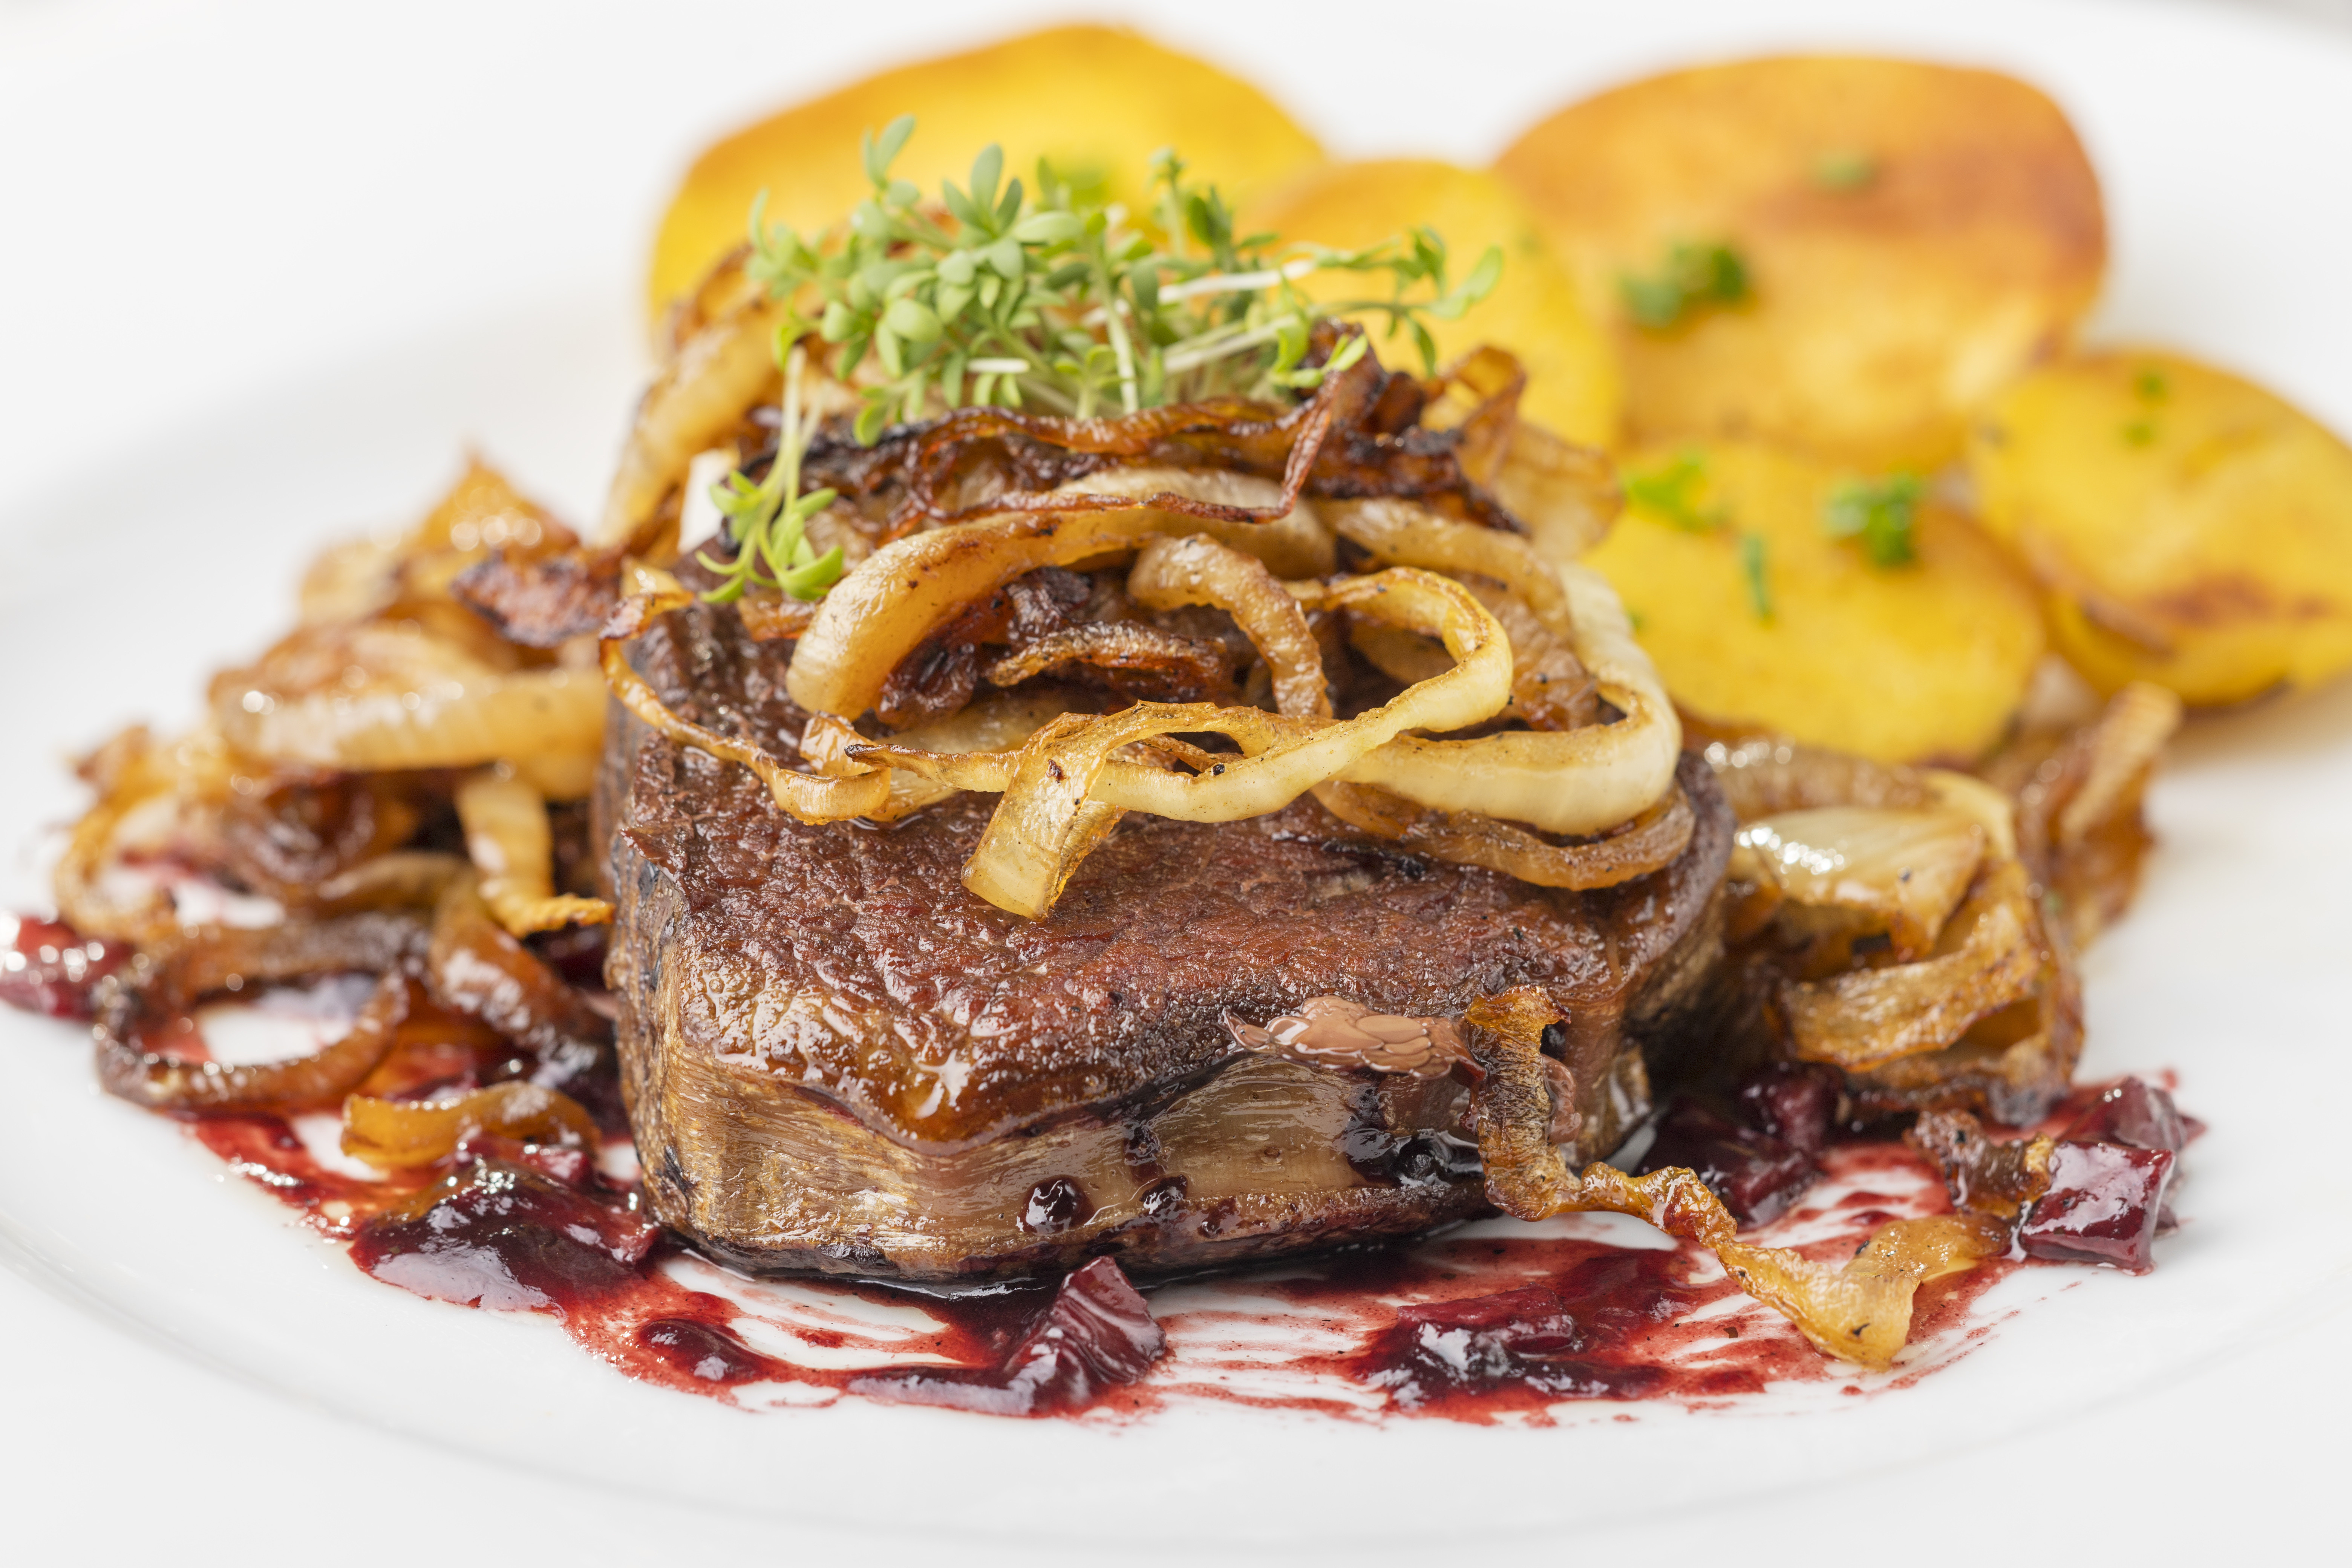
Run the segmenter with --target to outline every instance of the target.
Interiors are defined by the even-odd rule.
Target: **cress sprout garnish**
[[[777,451],[765,479],[755,484],[740,469],[712,487],[712,499],[725,517],[738,551],[731,563],[698,555],[703,565],[722,576],[720,584],[702,595],[708,603],[732,603],[751,587],[773,587],[798,600],[817,600],[844,573],[844,552],[838,544],[819,556],[805,537],[806,521],[832,503],[837,493],[830,488],[800,493],[800,470],[810,431],[803,426],[800,393],[807,355],[795,342],[783,352],[783,395]]]
[[[888,170],[916,125],[905,115],[864,144],[872,192],[838,231],[808,237],[764,221],[764,196],[751,209],[750,275],[792,306],[784,337],[814,336],[837,350],[832,373],[864,391],[856,436],[869,444],[890,419],[914,421],[960,407],[987,404],[1085,418],[1226,394],[1263,396],[1310,391],[1365,353],[1362,338],[1351,338],[1322,366],[1306,364],[1312,324],[1322,317],[1385,316],[1390,335],[1408,334],[1432,374],[1437,351],[1426,321],[1455,319],[1491,290],[1503,265],[1500,247],[1489,247],[1467,277],[1449,288],[1445,244],[1428,227],[1358,250],[1280,242],[1271,234],[1236,235],[1234,216],[1214,187],[1193,184],[1172,152],[1154,159],[1154,209],[1144,220],[1094,199],[1041,159],[1034,188],[1003,179],[1003,153],[992,145],[975,159],[967,186],[942,181],[936,206]],[[1319,271],[1389,276],[1389,294],[1317,302],[1299,290],[1298,281]]]

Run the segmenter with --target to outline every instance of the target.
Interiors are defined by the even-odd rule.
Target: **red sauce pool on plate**
[[[1988,1332],[1979,1300],[2022,1265],[2001,1259],[1922,1288],[1910,1344],[1892,1378],[1825,1359],[1778,1314],[1740,1294],[1706,1250],[1611,1216],[1572,1216],[1532,1226],[1490,1220],[1430,1237],[1137,1288],[1106,1258],[1057,1283],[1021,1284],[950,1296],[859,1281],[745,1279],[686,1250],[643,1213],[638,1189],[602,1174],[585,1152],[486,1140],[456,1165],[376,1180],[339,1169],[313,1147],[333,1142],[334,1118],[237,1115],[188,1121],[191,1135],[348,1249],[356,1266],[383,1281],[452,1304],[543,1313],[593,1356],[639,1380],[752,1408],[828,1404],[847,1395],[1009,1415],[1118,1419],[1203,1399],[1368,1421],[1404,1417],[1540,1425],[1660,1400],[1692,1408],[1721,1407],[1798,1384],[1849,1394],[1912,1382],[1974,1349]],[[1819,1179],[1776,1202],[1780,1217],[1746,1236],[1827,1261],[1847,1258],[1885,1222],[1948,1211],[1936,1171],[1897,1142],[1845,1138],[1818,1148]],[[90,993],[121,956],[58,925],[17,921],[0,956],[0,999],[55,1016],[87,1016]],[[2138,1094],[2087,1085],[2053,1111],[2043,1130],[2153,1126]]]
[[[1185,1401],[1208,1400],[1360,1419],[1555,1422],[1564,1410],[1663,1400],[1697,1408],[1725,1405],[1784,1384],[1852,1381],[1854,1370],[1822,1357],[1779,1316],[1738,1293],[1705,1250],[1618,1221],[1492,1222],[1409,1244],[1360,1248],[1135,1291],[1105,1262],[1064,1286],[1025,1285],[952,1297],[834,1279],[744,1280],[688,1252],[638,1214],[636,1194],[566,1166],[572,1184],[546,1173],[522,1145],[455,1172],[381,1184],[328,1170],[285,1119],[252,1115],[191,1121],[193,1135],[348,1248],[359,1268],[386,1282],[451,1303],[545,1313],[590,1354],[640,1380],[752,1407],[826,1403],[848,1395],[1016,1415],[1135,1416]],[[1929,1168],[1897,1143],[1844,1142],[1825,1150],[1826,1176],[1786,1219],[1758,1237],[1827,1258],[1849,1255],[1885,1219],[1943,1210],[1943,1190]],[[1921,1291],[1915,1340],[1957,1339],[1979,1297],[2019,1266],[1999,1261]]]

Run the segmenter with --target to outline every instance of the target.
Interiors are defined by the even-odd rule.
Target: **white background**
[[[18,3],[0,9],[0,625],[69,594],[104,622],[110,574],[151,570],[95,526],[43,528],[42,497],[106,491],[115,510],[57,508],[61,520],[176,504],[167,434],[352,363],[398,366],[399,449],[343,485],[257,431],[221,435],[251,464],[302,472],[310,512],[254,519],[256,537],[320,537],[394,520],[428,497],[472,437],[573,517],[589,515],[634,383],[642,251],[671,182],[700,141],[841,76],[1079,13],[1072,5],[407,5],[370,14],[309,5]],[[2109,182],[2118,264],[2101,331],[2165,337],[2253,371],[2352,429],[2352,258],[2343,172],[2352,166],[2352,50],[2335,31],[2263,13],[2232,19],[2252,43],[2208,47],[2212,12],[2179,5],[1095,5],[1265,82],[1339,153],[1427,152],[1480,162],[1558,101],[1650,65],[1771,45],[1885,45],[2025,68],[2076,110]],[[152,1322],[128,1324],[1,1232],[0,1537],[12,1562],[235,1561],[294,1553],[358,1563],[646,1553],[760,1561],[939,1552],[895,1536],[887,1507],[848,1537],[775,1522],[772,1495],[728,1512],[578,1488],[306,1408],[199,1360]],[[1788,1497],[1463,1551],[1950,1560],[2013,1553],[2315,1554],[2342,1482],[2345,1313],[2305,1292],[2243,1336],[2054,1415],[2047,1427],[1887,1470],[1865,1466]],[[94,668],[64,729],[7,742],[14,773],[124,718],[187,704],[206,662],[261,639],[298,558],[289,549],[171,661],[53,646],[56,666],[19,659],[5,680],[53,682]],[[2341,759],[2352,705],[2240,722],[2244,743]],[[441,385],[416,358],[469,323],[538,368],[502,377],[471,357]],[[2326,1104],[2273,1122],[2341,1216],[2346,1182],[2310,1153],[2340,1137]],[[2184,954],[2258,967],[2259,911],[2188,910],[2233,936]],[[2093,978],[2094,1030],[2136,1014],[2129,949]],[[1393,1478],[1400,1513],[1450,1515],[1478,1535],[1479,1495],[1424,1496],[1409,1470]],[[1169,1474],[1167,1511],[1249,1515],[1248,1498],[1196,1491]],[[2315,942],[2302,961],[2323,992],[2343,1000],[2344,951]],[[1094,1554],[1152,1555],[1156,1520],[1142,1510]],[[2193,747],[2177,860],[2199,853]],[[2321,887],[2306,931],[2341,931],[2344,897]],[[560,383],[535,413],[506,406],[509,380],[540,384]],[[959,1558],[1038,1557],[997,1541],[957,1542]],[[2316,840],[2320,874],[2345,868],[2342,827]],[[2228,1145],[2252,1170],[2265,1144],[2243,1121]],[[1783,1450],[1808,1438],[1795,1423],[1748,1438]],[[1512,1472],[1497,1487],[1567,1486],[1569,1479]],[[2281,1076],[2249,1038],[2245,1075]],[[2250,1268],[2238,1286],[2258,1308],[2265,1280]],[[789,1454],[779,1454],[776,1496],[794,1489]],[[625,1450],[630,1431],[580,1435]]]

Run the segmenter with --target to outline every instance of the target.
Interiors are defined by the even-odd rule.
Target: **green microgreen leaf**
[[[1832,538],[1858,540],[1868,560],[1878,568],[1895,568],[1915,561],[1917,508],[1927,490],[1922,479],[1911,474],[1896,474],[1878,479],[1843,483],[1832,490],[1823,508],[1823,527]]]
[[[765,477],[756,483],[739,469],[712,486],[711,499],[722,514],[736,552],[731,562],[698,554],[700,563],[720,576],[720,583],[702,596],[711,603],[734,603],[752,588],[773,587],[803,601],[819,598],[844,572],[843,553],[837,545],[818,557],[805,538],[806,522],[838,499],[835,490],[825,487],[802,495],[799,487],[801,465],[811,429],[803,417],[801,395],[807,351],[783,329],[778,334],[778,358],[785,374],[778,447]]]
[[[868,132],[862,140],[864,163],[869,181],[878,188],[887,184],[887,171],[913,132],[917,121],[912,114],[904,114],[892,121],[878,138]]]
[[[794,341],[831,346],[833,375],[861,386],[857,438],[872,441],[887,422],[982,403],[1091,416],[1229,394],[1260,397],[1307,394],[1370,352],[1360,332],[1342,337],[1325,363],[1309,363],[1318,321],[1366,319],[1410,340],[1430,373],[1438,365],[1429,321],[1454,320],[1493,292],[1504,264],[1500,247],[1488,247],[1467,276],[1450,285],[1444,240],[1425,227],[1359,250],[1283,245],[1271,234],[1238,235],[1233,211],[1214,186],[1195,185],[1172,151],[1154,156],[1150,223],[1130,222],[1098,170],[1038,163],[1034,185],[1005,179],[1002,148],[982,149],[963,185],[943,180],[930,200],[890,171],[915,129],[904,116],[862,143],[869,194],[834,231],[811,238],[767,223],[764,196],[752,206],[751,276],[781,302]],[[1312,301],[1297,285],[1318,271],[1387,281],[1360,299]]]

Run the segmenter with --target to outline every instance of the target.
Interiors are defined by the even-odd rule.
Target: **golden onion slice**
[[[2094,729],[2087,773],[2058,814],[2053,838],[2062,848],[2079,845],[2127,805],[2142,787],[2167,742],[2181,723],[2183,701],[2167,688],[2136,681],[2116,693]]]
[[[498,1083],[445,1102],[404,1102],[352,1094],[342,1104],[341,1152],[385,1170],[426,1165],[451,1155],[466,1139],[485,1132],[531,1142],[593,1149],[602,1141],[593,1121],[579,1103],[558,1090],[520,1079]]]
[[[1967,817],[1985,831],[1987,852],[1995,858],[2012,858],[2018,855],[2016,801],[2003,790],[1974,775],[1946,769],[1926,769],[1918,775],[1939,806]]]
[[[724,736],[672,713],[648,684],[628,665],[624,640],[611,637],[602,643],[602,665],[612,695],[635,716],[676,743],[692,747],[750,770],[761,780],[777,805],[800,822],[814,824],[866,816],[884,807],[890,793],[887,769],[833,778],[798,773],[753,742]]]
[[[553,884],[553,843],[543,795],[510,770],[489,770],[461,782],[454,795],[469,857],[479,876],[479,894],[494,918],[512,935],[520,937],[572,925],[609,923],[613,906],[598,899],[555,894]]]
[[[1503,626],[1514,652],[1513,693],[1503,717],[1538,731],[1567,731],[1597,721],[1597,687],[1566,640],[1535,615],[1520,597],[1474,576],[1465,583]],[[1361,624],[1350,627],[1350,641],[1360,649],[1364,645],[1355,636]]]
[[[1841,1267],[1810,1259],[1792,1249],[1760,1247],[1733,1241],[1715,1247],[1720,1262],[1748,1294],[1782,1313],[1818,1348],[1832,1356],[1879,1370],[1888,1367],[1907,1339],[1916,1291],[1922,1284],[2005,1253],[2011,1243],[2009,1226],[1979,1215],[1947,1215],[1890,1223],[1880,1228],[1859,1254]]]
[[[1380,560],[1494,577],[1526,601],[1531,613],[1567,641],[1606,700],[1624,716],[1616,722],[1562,731],[1509,731],[1463,742],[1407,737],[1349,769],[1345,781],[1379,787],[1428,807],[1514,820],[1560,835],[1602,833],[1654,806],[1670,789],[1681,745],[1680,722],[1648,657],[1635,644],[1622,606],[1603,579],[1578,564],[1546,563],[1524,539],[1435,516],[1412,503],[1383,500],[1328,508],[1335,531]]]
[[[1521,986],[1474,1004],[1467,1012],[1473,1056],[1486,1073],[1472,1095],[1488,1199],[1503,1213],[1528,1221],[1565,1213],[1614,1212],[1642,1219],[1667,1234],[1707,1247],[1748,1295],[1784,1315],[1820,1349],[1833,1357],[1874,1368],[1887,1367],[1907,1339],[1916,1289],[1929,1279],[1965,1270],[2008,1249],[2010,1227],[1983,1215],[1948,1215],[1893,1222],[1880,1228],[1858,1256],[1841,1268],[1813,1261],[1796,1250],[1739,1243],[1730,1214],[1692,1170],[1673,1166],[1636,1177],[1598,1162],[1573,1173],[1549,1136],[1550,1106],[1540,1048],[1541,1030],[1562,1015],[1538,986]]]
[[[888,742],[869,742],[839,719],[819,714],[805,728],[800,747],[803,758],[820,773],[852,777],[866,767],[887,767],[890,795],[881,807],[866,814],[869,820],[889,823],[966,789],[1000,794],[1010,781],[1021,744],[1065,710],[1061,698],[1045,693],[1011,692],[982,697],[951,716],[895,734]]]
[[[1214,532],[1198,517],[1134,506],[1062,512],[1010,512],[912,534],[877,550],[830,590],[798,645],[785,679],[788,693],[802,709],[853,719],[874,707],[890,673],[924,641],[961,610],[1031,571],[1118,555],[1157,536]],[[1237,526],[1234,537],[1246,545],[1258,524]]]
[[[1678,784],[1665,798],[1612,834],[1586,843],[1556,845],[1517,825],[1471,813],[1453,813],[1424,807],[1377,788],[1332,781],[1315,786],[1315,797],[1334,816],[1358,828],[1444,861],[1496,870],[1537,886],[1584,890],[1613,886],[1661,870],[1683,852],[1696,831],[1696,811]]]
[[[408,620],[307,626],[275,646],[254,668],[226,672],[212,685],[213,721],[232,749],[250,758],[362,772],[486,765],[509,756],[585,764],[566,771],[585,774],[601,745],[605,702],[603,686],[586,670],[502,668],[491,660],[499,650],[461,641],[447,628]]]
[[[1180,539],[1155,539],[1139,551],[1126,587],[1130,597],[1150,608],[1161,610],[1195,605],[1222,609],[1230,614],[1268,666],[1276,710],[1290,717],[1329,719],[1331,710],[1319,649],[1296,597],[1284,589],[1267,564],[1202,532]]]
[[[1745,825],[1736,837],[1734,876],[1773,885],[1784,900],[1813,917],[1800,922],[1855,931],[1885,931],[1898,959],[1918,958],[1930,949],[1973,880],[1984,855],[1987,835],[1980,826],[1958,813],[1842,806],[1779,813]],[[1784,909],[1780,919],[1786,926],[1795,912]]]
[[[1257,560],[1278,577],[1292,578],[1328,575],[1337,568],[1336,542],[1315,503],[1300,500],[1286,512],[1262,521],[1234,521],[1139,507],[1154,515],[1160,531],[1202,534]],[[1214,505],[1265,512],[1281,503],[1285,487],[1270,478],[1220,468],[1190,469],[1156,467],[1104,468],[1055,492],[1070,498],[1108,497],[1141,503],[1160,495],[1173,495]]]
[[[745,409],[761,402],[779,379],[774,337],[789,310],[757,289],[722,310],[680,344],[646,393],[613,479],[593,543],[644,552],[656,542],[649,536],[667,496],[683,481],[693,457],[715,445],[740,422]],[[740,260],[722,270],[740,276]]]
[[[1590,845],[1555,846],[1516,825],[1473,814],[1434,811],[1377,789],[1326,780],[1312,790],[1327,809],[1350,825],[1445,860],[1501,871],[1538,885],[1575,889],[1607,887],[1656,870],[1680,854],[1695,831],[1696,815],[1679,788],[1607,839]],[[1128,585],[1130,595],[1155,609],[1187,604],[1213,605],[1232,614],[1269,664],[1278,711],[1295,717],[1329,714],[1318,650],[1295,596],[1282,592],[1261,564],[1196,535],[1182,541],[1155,541],[1141,552]],[[1566,684],[1581,671],[1563,645],[1517,600],[1464,584],[1504,626],[1519,625],[1507,638],[1515,657],[1510,710],[1524,710],[1555,670]],[[1417,656],[1407,679],[1416,682],[1442,676],[1454,663],[1439,645],[1400,625],[1360,620],[1350,635],[1361,644],[1369,632],[1401,641]],[[1205,756],[1195,766],[1214,766]]]
[[[239,762],[210,724],[175,741],[154,744],[142,728],[119,737],[104,749],[109,764],[97,777],[100,796],[76,823],[53,873],[53,887],[62,919],[85,936],[143,943],[160,941],[177,932],[181,923],[173,900],[151,880],[118,879],[114,874],[131,847],[170,847],[170,837],[198,833],[229,795]]]
[[[1454,668],[1356,718],[1338,723],[1285,718],[1253,709],[1144,703],[1102,717],[1066,714],[1033,735],[1016,757],[996,813],[964,870],[966,887],[998,906],[1033,919],[1049,910],[1077,864],[1127,809],[1190,821],[1231,821],[1276,811],[1340,769],[1411,727],[1458,728],[1493,715],[1508,697],[1509,650],[1498,626],[1461,584],[1407,567],[1310,589],[1319,603],[1435,633],[1458,662]],[[1118,749],[1160,736],[1191,732],[1222,732],[1235,741],[1242,752],[1189,774],[1149,762],[1114,759]]]
[[[1066,713],[1036,731],[1016,755],[1002,800],[961,875],[965,887],[989,902],[1030,920],[1043,917],[1057,900],[1076,866],[1117,824],[1122,809],[1088,797],[1090,790],[1113,750],[1155,734],[1203,728],[1215,722],[1221,710],[1210,704],[1169,705],[1141,703],[1107,717]]]
[[[1935,956],[1885,968],[1855,970],[1817,982],[1790,982],[1778,987],[1776,997],[1799,1059],[1825,1063],[1855,1072],[1951,1046],[1979,1020],[2036,994],[2047,957],[2038,939],[2029,879],[2022,864],[2011,859],[1989,868],[1945,926]]]
[[[1391,569],[1328,584],[1295,584],[1304,602],[1327,610],[1343,610],[1436,636],[1456,662],[1453,669],[1409,688],[1387,703],[1348,721],[1321,724],[1243,709],[1214,710],[1218,721],[1190,728],[1228,734],[1246,753],[1200,774],[1171,773],[1140,763],[1110,763],[1103,768],[1093,796],[1109,804],[1182,821],[1228,821],[1271,813],[1412,729],[1448,731],[1481,722],[1498,712],[1510,695],[1511,654],[1501,626],[1468,590],[1450,578],[1411,568]]]
[[[1241,754],[1218,758],[1213,771],[1191,776],[1169,773],[1150,763],[1105,757],[1092,793],[1096,800],[1179,820],[1230,821],[1278,810],[1336,770],[1410,728],[1460,728],[1497,712],[1508,693],[1509,651],[1498,626],[1466,588],[1435,574],[1402,568],[1333,584],[1294,584],[1312,603],[1377,616],[1436,634],[1457,660],[1454,668],[1405,690],[1390,702],[1342,723],[1295,719],[1254,709],[1205,705],[1139,704],[1157,713],[1207,716],[1163,725],[1145,724],[1120,744],[1160,734],[1192,731],[1223,733],[1241,747]],[[848,761],[907,770],[961,789],[1005,791],[1015,769],[999,754],[937,755],[890,743],[866,742],[845,748]],[[1110,713],[1096,721],[1107,725],[1126,716]],[[1065,745],[1076,731],[1056,731]]]

